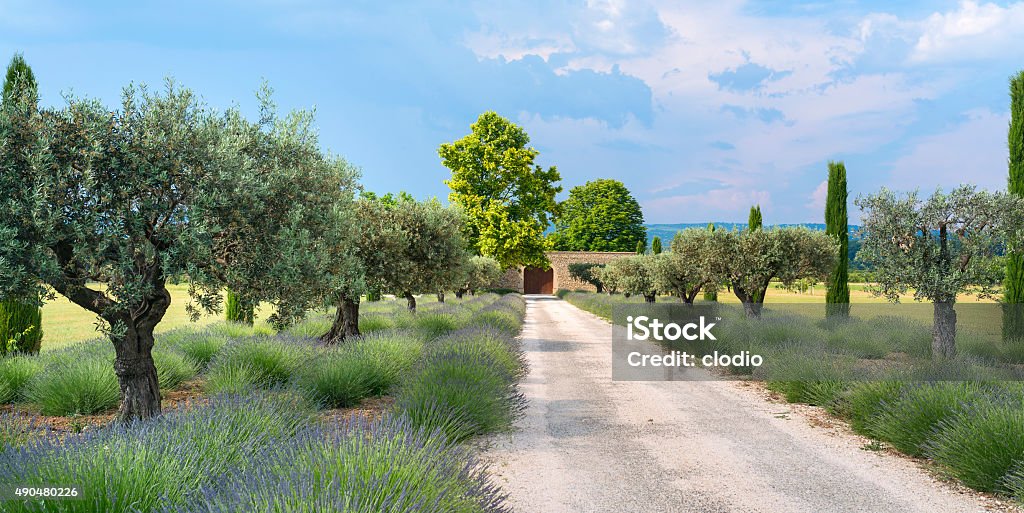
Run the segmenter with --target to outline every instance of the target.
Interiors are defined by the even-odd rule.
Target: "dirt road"
[[[863,438],[813,425],[789,405],[769,403],[755,388],[732,382],[612,382],[611,377],[611,328],[607,322],[555,298],[530,298],[523,336],[531,371],[521,386],[530,404],[515,432],[495,437],[485,455],[499,484],[510,494],[515,511],[524,513],[593,512],[769,512],[883,512],[960,513],[1005,510],[1006,506],[938,482],[913,461],[864,448]]]

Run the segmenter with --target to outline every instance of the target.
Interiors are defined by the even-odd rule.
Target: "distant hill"
[[[676,232],[682,230],[690,228],[706,228],[708,223],[678,223],[676,224],[645,224],[647,231],[649,241],[656,236],[660,237],[664,243],[670,242]],[[782,227],[801,226],[814,230],[825,230],[826,226],[824,223],[798,223],[796,224],[790,224],[768,225],[767,228],[778,226]],[[715,222],[714,224],[718,230],[741,230],[747,227],[747,223],[737,223]],[[852,239],[854,232],[860,227],[855,225],[850,225],[849,229]]]

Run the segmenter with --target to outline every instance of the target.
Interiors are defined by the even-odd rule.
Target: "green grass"
[[[941,383],[906,386],[898,399],[891,403],[887,403],[883,408],[870,422],[869,430],[880,439],[887,442],[900,451],[915,456],[922,456],[926,449],[925,445],[943,420],[957,414],[979,397],[981,390],[977,385],[957,382]]]
[[[984,402],[943,419],[929,445],[928,455],[947,469],[948,473],[968,486],[982,491],[1011,493],[1015,492],[1004,479],[1015,466],[1024,462],[1024,410],[1018,396],[1013,404],[1001,404],[997,402]]]
[[[85,415],[99,413],[112,409],[119,404],[120,394],[118,383],[111,360],[93,356],[81,358],[68,357],[58,359],[46,365],[45,369],[28,382],[25,389],[25,399],[39,408],[42,414],[51,416],[80,414]]]
[[[23,355],[18,355],[12,357],[0,358],[0,404],[22,401],[24,397],[26,386],[32,378],[42,371],[43,365],[38,357]]]
[[[195,377],[198,372],[198,363],[190,357],[180,351],[169,348],[155,347],[152,354],[157,371],[160,390],[173,390],[177,388],[183,383]]]
[[[226,347],[211,361],[209,369],[210,378],[226,372],[231,374],[245,367],[255,375],[257,383],[263,386],[270,387],[287,383],[312,355],[312,345],[296,340],[286,340],[281,337],[254,337],[235,341]]]

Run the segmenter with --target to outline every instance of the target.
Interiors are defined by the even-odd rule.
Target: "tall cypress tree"
[[[652,239],[651,253],[656,255],[662,253],[662,243],[660,237],[656,236]]]
[[[1008,192],[1024,197],[1024,70],[1010,79],[1011,117],[1008,133],[1009,162]],[[1004,297],[1003,334],[1005,340],[1016,339],[1024,340],[1024,252],[1018,251],[1007,255],[1006,279],[1004,285]]]
[[[644,239],[640,239],[642,240],[638,240],[635,252],[636,252],[637,255],[642,255],[646,254],[646,240]]]
[[[827,289],[826,300],[826,309],[828,317],[848,317],[850,309],[850,294],[848,280],[848,252],[849,244],[847,202],[848,195],[845,163],[829,161],[828,166],[828,188],[825,213],[826,230],[828,234],[838,238],[839,244],[838,258],[835,266],[826,284]]]
[[[717,283],[715,284],[708,284],[705,288],[703,295],[704,301],[717,301],[718,285]],[[709,232],[714,233],[716,229],[714,223],[709,223],[707,228]]]
[[[240,295],[229,289],[226,294],[225,305],[226,321],[239,323],[252,326],[254,322],[254,306],[251,302],[246,300]]]
[[[762,215],[761,210],[759,204],[751,207],[748,220],[748,229],[751,231],[762,230]]]
[[[42,342],[41,311],[39,305],[31,302],[25,302],[12,298],[5,298],[0,301],[0,355],[9,350],[21,352],[38,352]],[[24,100],[28,95],[27,104],[31,109],[35,109],[38,98],[36,81],[33,73],[21,54],[14,54],[7,69],[0,100],[5,108],[9,108]]]

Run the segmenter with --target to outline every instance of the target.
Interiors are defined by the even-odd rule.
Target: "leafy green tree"
[[[635,251],[637,255],[646,255],[646,239],[638,240],[636,244]]]
[[[254,322],[254,305],[245,301],[242,296],[228,289],[226,292],[225,303],[225,320],[229,322],[239,323],[252,326]]]
[[[473,256],[469,260],[467,279],[466,285],[461,289],[456,291],[458,296],[461,297],[461,291],[467,291],[474,294],[479,290],[491,287],[501,278],[501,267],[495,259],[489,257],[477,256]]]
[[[539,152],[528,145],[529,137],[522,128],[494,112],[489,111],[482,114],[471,126],[471,133],[460,139],[440,146],[439,153],[443,165],[452,171],[452,177],[444,182],[452,189],[448,200],[462,208],[467,217],[466,236],[469,246],[482,255],[494,257],[503,268],[522,266],[547,267],[543,234],[550,222],[549,216],[557,212],[556,194],[563,189],[555,184],[561,179],[556,167],[545,169],[533,163]]]
[[[1010,85],[1011,107],[1011,119],[1008,132],[1009,166],[1008,193],[1024,198],[1024,70],[1011,78]],[[1003,301],[1005,305],[1003,319],[1003,338],[1024,340],[1024,251],[1013,251],[1007,254]]]
[[[597,293],[604,293],[604,284],[600,277],[601,271],[605,266],[605,264],[591,263],[570,263],[567,267],[570,277],[582,282],[589,283],[595,287]]]
[[[850,297],[848,269],[849,261],[847,256],[849,243],[847,205],[848,194],[847,190],[846,169],[843,162],[828,162],[829,170],[825,217],[826,223],[826,233],[835,237],[839,244],[839,252],[835,267],[827,280],[826,307],[827,315],[831,317],[848,317],[850,309]]]
[[[713,301],[717,302],[719,285],[720,286],[722,281],[717,281],[719,282],[710,283],[704,287],[704,295],[703,297],[705,301]],[[714,223],[709,223],[707,229],[709,232],[714,233],[716,230]]]
[[[165,94],[152,94],[145,88],[126,87],[120,109],[110,109],[97,102],[72,98],[66,108],[42,113],[13,113],[4,108],[0,124],[24,124],[40,135],[43,145],[22,145],[17,150],[31,154],[31,172],[0,173],[0,195],[27,227],[12,230],[7,216],[0,218],[0,231],[14,235],[14,242],[0,245],[0,289],[24,298],[39,292],[40,281],[99,317],[115,351],[114,368],[120,384],[122,399],[117,418],[122,421],[160,413],[160,391],[152,355],[153,333],[171,303],[167,280],[182,277],[189,279],[193,300],[206,311],[219,309],[223,288],[245,292],[247,299],[272,301],[281,320],[308,307],[309,290],[301,281],[326,260],[317,243],[348,224],[346,205],[338,199],[353,195],[355,174],[320,152],[310,116],[298,113],[279,121],[264,96],[260,124],[249,123],[234,109],[220,116],[202,106],[190,91],[168,84]],[[32,184],[33,196],[6,197],[11,183]],[[1,148],[10,147],[6,134]]]
[[[692,304],[697,295],[704,287],[721,282],[724,278],[721,268],[711,259],[714,254],[714,238],[712,232],[700,229],[688,229],[677,232],[672,241],[670,252],[660,254],[654,261],[657,289],[663,291],[671,291],[686,304]]]
[[[40,349],[43,335],[41,325],[42,313],[37,299],[27,301],[6,297],[0,293],[0,354],[11,351],[35,353]],[[30,112],[37,110],[37,86],[33,72],[21,54],[14,54],[7,69],[0,103],[8,109],[24,109]],[[26,143],[25,139],[20,140],[14,139],[12,150],[0,166],[29,166],[24,160],[24,154],[19,155],[17,151],[18,145]],[[0,129],[17,138],[24,137],[30,140],[35,136],[27,133],[19,134],[10,133],[15,127],[7,126]],[[28,187],[30,183],[24,183],[21,187]]]
[[[635,255],[616,259],[608,263],[602,271],[602,282],[612,282],[616,288],[628,294],[643,296],[647,303],[655,303],[658,291],[657,284],[656,257],[652,255]]]
[[[834,264],[838,245],[832,237],[821,231],[814,231],[801,227],[789,227],[767,230],[746,230],[738,232],[713,232],[703,264],[709,267],[709,273],[725,276],[734,293],[741,302],[747,315],[753,318],[760,317],[766,293],[771,280],[776,279],[788,286],[803,278],[824,279]]]
[[[916,191],[902,196],[883,188],[879,193],[859,198],[855,203],[862,209],[863,237],[859,258],[871,265],[876,283],[871,292],[898,303],[900,295],[912,290],[916,301],[927,300],[934,304],[932,354],[935,359],[951,358],[956,355],[955,336],[957,317],[954,307],[958,295],[968,289],[979,297],[993,297],[1001,277],[997,267],[989,263],[999,245],[1015,245],[1016,232],[1024,211],[1024,199],[1006,193],[979,191],[973,186],[960,186],[948,194],[938,191],[926,199],[919,198]]]
[[[571,189],[568,197],[560,206],[560,211],[555,223],[555,230],[549,237],[553,249],[565,251],[629,251],[636,247],[639,241],[646,241],[646,228],[641,207],[623,183],[613,179],[599,179]]]
[[[655,236],[652,241],[652,248],[651,252],[656,255],[662,253],[662,243],[660,237]]]
[[[760,205],[756,205],[751,207],[748,219],[748,230],[753,231],[762,230],[762,215]]]

